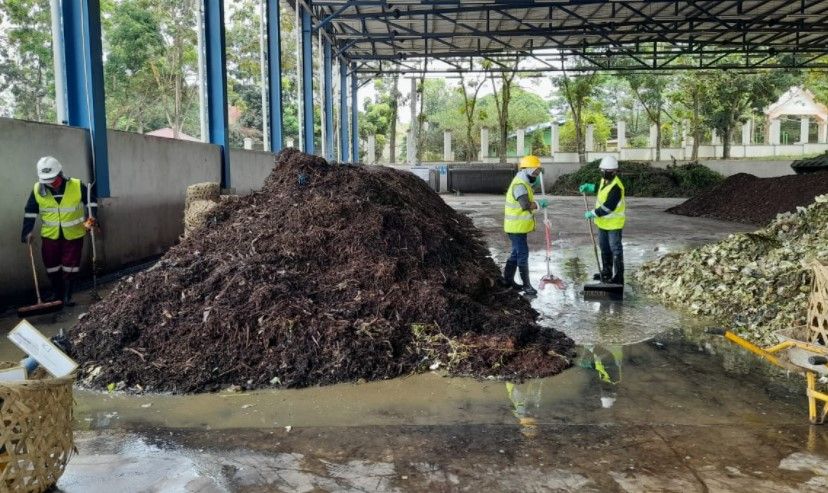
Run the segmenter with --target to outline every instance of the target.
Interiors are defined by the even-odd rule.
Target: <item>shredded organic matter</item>
[[[759,178],[750,174],[740,173],[729,177],[723,182],[671,209],[666,212],[680,215],[720,219],[755,225],[765,225],[781,213],[792,212],[813,202],[815,196],[828,193],[828,172],[823,171],[800,175],[794,175],[771,178]]]
[[[343,166],[289,148],[278,155],[276,165],[260,192],[220,204],[208,215],[205,224],[175,246],[152,268],[120,282],[104,300],[95,304],[71,332],[72,354],[81,364],[81,380],[91,387],[184,393],[216,390],[236,385],[246,389],[273,386],[295,387],[351,381],[385,379],[438,367],[455,374],[521,379],[556,374],[569,366],[573,342],[560,332],[536,325],[537,314],[519,294],[498,286],[499,271],[471,220],[450,208],[415,175],[387,168]]]

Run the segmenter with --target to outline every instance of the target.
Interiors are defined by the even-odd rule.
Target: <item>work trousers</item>
[[[614,257],[623,256],[622,235],[622,229],[614,230],[605,230],[598,227],[598,240],[601,251],[604,256],[610,256]]]
[[[63,295],[65,282],[70,281],[76,276],[79,271],[82,254],[84,238],[69,240],[61,237],[57,239],[42,238],[42,247],[41,251],[44,264],[53,289],[56,297],[61,298]]]
[[[510,256],[508,260],[518,265],[518,267],[524,266],[528,266],[529,250],[527,236],[525,233],[509,233],[508,236],[511,242],[511,247],[512,247]]]

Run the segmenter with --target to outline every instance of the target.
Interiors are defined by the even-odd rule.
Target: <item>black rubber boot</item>
[[[48,275],[52,289],[52,292],[51,296],[44,296],[44,301],[50,301],[63,300],[64,296],[64,283],[63,274],[60,272]]]
[[[602,270],[601,270],[600,274],[595,274],[593,279],[599,281],[603,283],[609,283],[611,280],[613,272],[613,257],[611,254],[607,255],[602,252],[601,255]]]
[[[613,257],[614,271],[615,273],[611,281],[614,284],[624,284],[624,262],[623,255],[618,255]]]
[[[529,275],[529,269],[528,265],[524,265],[519,267],[519,271],[522,283],[522,290],[523,294],[529,296],[533,296],[537,295],[537,291],[531,286]]]
[[[63,301],[63,305],[67,307],[74,307],[76,302],[72,301],[73,289],[73,280],[64,280]]]
[[[503,277],[501,280],[501,284],[503,287],[507,287],[519,290],[522,287],[516,283],[515,284],[514,278],[517,268],[517,264],[512,261],[507,261],[504,268]]]

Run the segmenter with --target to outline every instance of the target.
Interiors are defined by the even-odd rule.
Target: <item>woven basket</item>
[[[809,300],[807,319],[808,331],[808,341],[814,344],[828,345],[828,266],[822,264],[818,262],[812,263],[813,273],[812,291]]]
[[[72,386],[74,382],[74,375],[62,378],[53,378],[40,368],[33,379],[18,383],[0,382],[0,473],[0,491],[33,493],[46,491],[55,485],[62,474],[74,448],[72,428],[73,414],[73,403]],[[16,364],[0,362],[0,368],[9,368]]]

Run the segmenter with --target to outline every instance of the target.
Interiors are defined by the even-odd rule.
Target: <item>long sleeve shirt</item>
[[[513,189],[513,193],[514,197],[519,203],[524,211],[531,210],[531,205],[528,196],[528,191],[524,185],[518,183]],[[520,172],[523,176],[523,179],[528,182],[531,183],[529,171],[524,170]]]
[[[601,217],[605,216],[613,212],[619,204],[622,197],[622,193],[620,187],[613,185],[611,190],[610,190],[606,201],[604,202],[603,207],[599,207],[594,210],[595,216]],[[612,185],[608,184],[604,187]]]
[[[25,243],[27,235],[34,230],[36,220],[40,214],[39,205],[35,197],[34,190],[30,193],[24,211],[24,217],[21,235],[21,241]],[[87,217],[89,214],[88,207],[91,207],[92,215],[93,219],[96,214],[97,203],[95,201],[94,192],[90,198],[87,192],[87,188],[85,184],[81,182],[81,199],[84,206],[84,212]],[[66,186],[70,178],[65,176],[59,188],[53,190],[50,186],[44,185],[40,185],[49,189],[58,204],[61,203]],[[63,232],[61,228],[60,236],[63,237]]]

